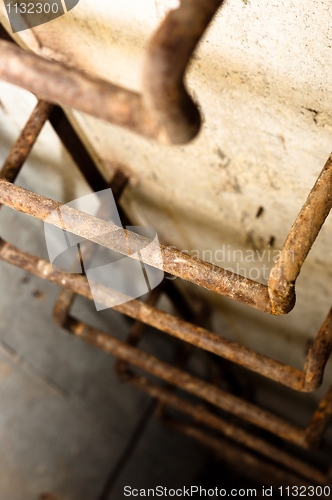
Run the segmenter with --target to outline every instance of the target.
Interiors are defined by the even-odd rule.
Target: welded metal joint
[[[287,313],[294,307],[295,301],[295,283],[302,266],[326,219],[332,207],[332,155],[330,155],[307,199],[287,236],[275,265],[271,271],[268,284],[268,288],[271,305],[272,313],[278,315]]]

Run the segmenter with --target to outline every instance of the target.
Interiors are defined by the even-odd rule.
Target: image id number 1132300
[[[282,486],[278,488],[281,497],[313,497],[315,498],[320,497],[325,498],[330,497],[331,490],[329,486],[292,486],[282,487]]]

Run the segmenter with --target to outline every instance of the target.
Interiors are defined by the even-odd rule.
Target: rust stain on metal
[[[158,126],[143,105],[142,98],[139,94],[105,81],[99,78],[90,76],[83,72],[43,58],[37,55],[26,52],[12,43],[0,40],[0,75],[1,79],[30,91],[40,98],[59,105],[72,107],[78,110],[136,132],[150,138],[159,138]]]
[[[197,105],[188,94],[184,82],[184,76],[192,54],[216,12],[222,4],[222,0],[182,0],[178,8],[170,11],[151,41],[147,55],[143,80],[143,95],[131,91],[56,62],[47,60],[39,56],[27,53],[6,40],[0,41],[0,78],[29,90],[41,98],[53,103],[72,107],[96,117],[129,129],[144,136],[157,139],[164,143],[173,144],[187,143],[195,137],[200,129],[201,121]]]
[[[189,95],[184,82],[184,76],[191,57],[196,47],[216,12],[224,0],[182,0],[179,7],[170,11],[152,38],[148,47],[143,76],[143,97],[147,107],[160,123],[167,143],[179,144],[189,142],[199,132],[201,120],[197,105]]]
[[[205,329],[178,318],[141,301],[134,299],[113,308],[119,312],[198,347],[222,357],[293,389],[306,392],[318,387],[313,385],[304,385],[305,373],[254,351],[242,345],[224,338]],[[0,240],[0,259],[19,267],[35,275],[64,287],[73,292],[94,300],[87,280],[84,276],[56,272],[48,262],[33,256],[16,248],[3,240]],[[99,302],[108,307],[113,307],[114,301],[114,296],[119,296],[119,302],[123,301],[123,296],[115,291],[101,285],[95,291]],[[320,350],[319,345],[323,338],[319,334],[316,341],[318,347],[314,349]],[[311,350],[309,354],[310,360],[313,354]],[[329,351],[324,351],[326,357]]]
[[[153,382],[142,376],[134,375],[128,380],[131,385],[157,399],[165,405],[174,409],[185,415],[190,416],[196,423],[205,425],[209,428],[222,434],[226,437],[264,456],[272,459],[276,462],[282,464],[289,469],[315,482],[324,484],[327,480],[327,476],[317,469],[296,458],[259,437],[258,437],[237,425],[229,422],[205,408],[200,404],[194,404],[166,389],[158,384]]]
[[[310,422],[306,430],[305,435],[305,439],[309,448],[315,449],[319,448],[321,444],[323,436],[331,420],[332,416],[332,385],[325,396],[321,401]]]
[[[149,295],[147,304],[134,299],[113,308],[136,321],[125,343],[71,317],[70,310],[76,293],[93,300],[87,279],[83,276],[55,272],[50,264],[0,240],[0,258],[35,275],[60,285],[63,289],[55,306],[55,319],[62,327],[93,345],[117,357],[119,374],[163,403],[222,433],[227,437],[276,462],[281,463],[297,474],[318,483],[327,483],[327,476],[283,451],[214,415],[202,407],[193,405],[171,391],[134,374],[128,368],[129,364],[143,370],[172,386],[179,388],[281,438],[306,448],[317,448],[332,417],[332,387],[321,401],[307,428],[302,430],[277,416],[192,375],[179,368],[167,364],[135,347],[147,324],[185,342],[215,354],[295,390],[305,392],[315,391],[321,384],[325,366],[332,350],[332,308],[328,314],[308,353],[303,370],[293,368],[192,324],[192,313],[173,285],[163,284]],[[12,184],[29,154],[45,122],[49,119],[67,147],[71,148],[74,160],[82,163],[82,170],[96,190],[108,187],[100,175],[96,179],[89,170],[91,164],[80,141],[68,141],[68,123],[61,109],[40,100],[10,153],[0,173],[0,203],[86,238],[88,245],[93,242],[134,258],[138,258],[140,248],[150,246],[142,261],[168,273],[267,313],[279,315],[288,313],[295,305],[295,283],[304,262],[332,206],[332,154],[328,159],[285,241],[279,258],[271,272],[268,287],[203,261],[193,260],[190,256],[166,246],[155,246],[148,240],[97,217],[93,217]],[[54,103],[62,103],[152,138],[175,144],[188,142],[197,134],[200,126],[200,115],[185,86],[185,74],[191,55],[223,0],[182,0],[178,9],[171,10],[151,40],[144,69],[143,94],[138,94],[78,71],[25,52],[8,42],[0,41],[0,78],[23,87]],[[164,290],[175,303],[181,304],[185,320],[163,312],[154,306]],[[193,427],[176,424],[184,432],[201,441],[206,439],[216,450],[221,443]],[[111,185],[117,201],[128,180],[123,172],[118,169]],[[98,301],[108,307],[113,307],[115,291],[100,285],[97,294]],[[162,264],[158,257],[161,250]],[[83,166],[88,158],[88,167]]]
[[[172,428],[194,439],[202,445],[214,451],[222,462],[227,463],[233,470],[238,472],[252,480],[259,482],[259,484],[278,487],[282,485],[285,487],[296,486],[301,486],[308,487],[311,483],[302,479],[286,470],[247,451],[223,438],[213,436],[209,433],[203,431],[192,425],[180,422],[174,419],[172,419],[166,423]]]
[[[0,178],[0,203],[31,216],[55,226],[64,229],[61,221],[66,220],[65,229],[69,232],[80,236],[88,240],[132,258],[138,260],[141,248],[145,248],[144,256],[140,259],[145,263],[200,286],[251,306],[265,312],[271,312],[267,287],[207,262],[193,259],[189,256],[175,249],[152,242],[148,239],[98,218],[89,215],[50,199],[14,185]],[[130,238],[130,253],[125,243],[127,234]]]
[[[300,391],[312,391],[317,389],[321,383],[325,365],[332,349],[331,330],[331,312],[327,317],[308,354],[303,371],[284,365],[234,342],[229,341],[190,323],[161,312],[150,304],[144,304],[136,300],[115,308],[121,312],[183,340],[234,362],[294,389]],[[84,237],[89,240],[130,256],[151,242],[135,234],[127,232],[98,218],[93,217],[65,206],[57,202],[18,187],[0,178],[0,202],[42,220],[48,219],[53,213],[53,223],[59,227]],[[270,307],[267,287],[233,274],[203,261],[197,261],[166,246],[161,246],[163,260],[162,269],[171,274],[193,282],[199,285],[268,312]],[[58,283],[70,289],[63,296],[73,300],[69,293],[79,293],[91,299],[91,293],[87,284],[83,277],[73,277],[67,274],[55,273],[49,264],[26,254],[3,242],[1,253],[3,259],[14,263],[42,277]],[[39,102],[11,153],[7,161],[5,170],[13,179],[21,167],[49,114],[53,107],[43,102]],[[128,179],[119,170],[110,185],[119,199]],[[100,287],[99,292],[99,301],[111,307],[110,295],[114,295],[114,291]],[[315,185],[313,192],[322,194],[323,175],[326,171],[330,174],[331,161],[328,161],[320,177],[321,181]],[[159,251],[159,247],[146,256],[145,263],[161,268],[155,255]],[[130,250],[125,243],[130,233]],[[65,216],[66,222],[65,226],[63,220]],[[174,286],[172,293],[176,293]]]
[[[332,308],[331,308],[313,343],[308,353],[304,367],[304,372],[303,389],[308,392],[314,391],[318,389],[322,383],[325,366],[330,356],[332,349]]]
[[[66,324],[66,329],[92,345],[100,348],[121,360],[145,371],[172,385],[188,392],[240,418],[281,437],[286,440],[305,448],[315,447],[317,442],[320,441],[332,414],[332,387],[327,395],[320,403],[307,429],[303,431],[282,419],[258,407],[222,390],[214,385],[197,378],[180,369],[165,363],[137,348],[112,336],[94,328],[67,315]],[[132,343],[136,344],[136,338],[131,337]],[[130,374],[127,370],[125,376],[130,379]],[[68,303],[65,307],[66,314],[68,314]],[[154,299],[151,295],[150,300]]]
[[[67,327],[71,332],[87,342],[145,371],[159,378],[164,381],[184,390],[244,420],[249,422],[300,446],[306,447],[303,431],[273,414],[222,390],[215,386],[161,361],[155,357],[125,343],[88,325],[70,317],[67,322]]]
[[[277,315],[287,313],[294,307],[295,301],[295,283],[304,262],[313,244],[316,239],[323,224],[332,207],[332,155],[330,155],[325,165],[307,199],[292,227],[284,243],[277,261],[271,272],[268,285],[272,308],[272,312]]]
[[[53,61],[26,52],[8,41],[0,40],[0,78],[6,81],[24,88],[43,99],[56,104],[73,107],[88,114],[126,128],[149,138],[153,138],[169,144],[180,144],[189,142],[198,134],[201,122],[198,108],[189,95],[183,82],[185,72],[193,51],[223,0],[193,1],[183,0],[179,8],[170,12],[152,40],[148,51],[143,89],[147,93],[142,95],[124,88]]]

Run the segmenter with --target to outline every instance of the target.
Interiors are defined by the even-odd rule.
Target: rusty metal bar
[[[96,169],[93,163],[94,170],[90,170],[92,160],[86,151],[84,150],[83,160],[87,156],[88,163],[84,167],[83,175],[87,178],[88,182],[99,184],[100,189],[111,188],[115,201],[119,199],[128,182],[128,179],[121,170],[117,170],[115,173],[111,183],[109,185],[99,174],[94,179],[93,173]],[[72,304],[75,298],[75,292],[64,288],[60,293],[55,306],[57,322],[64,327]],[[84,246],[85,258],[85,264],[90,261],[96,250],[96,246],[87,240],[81,246],[82,251]],[[98,215],[107,218],[109,217],[108,209],[109,208],[102,203],[98,211]],[[64,134],[64,130],[68,130],[68,125],[61,114],[57,114],[57,117],[61,117],[61,119],[66,126],[60,131]],[[76,157],[81,163],[82,156],[81,152],[79,150]],[[68,145],[72,134],[69,134],[65,140]]]
[[[332,418],[332,386],[331,386],[325,397],[321,401],[310,422],[306,430],[305,437],[306,441],[310,448],[316,449],[320,446],[324,433]]]
[[[236,343],[223,338],[204,329],[191,324],[139,301],[135,300],[113,307],[114,303],[112,297],[115,292],[100,285],[99,289],[98,302],[113,308],[121,313],[140,321],[196,346],[230,360],[260,374],[298,390],[302,389],[303,377],[302,372],[271,359]],[[41,278],[50,281],[88,298],[93,299],[87,279],[80,275],[55,272],[50,263],[29,254],[0,239],[0,259],[25,270]]]
[[[89,343],[137,367],[166,382],[176,386],[240,418],[266,430],[286,440],[303,447],[307,447],[302,430],[269,412],[230,394],[185,372],[165,363],[150,355],[117,339],[69,316],[67,323],[67,328],[70,332]]]
[[[106,91],[103,85],[110,86],[115,95],[123,97],[124,115],[117,118],[126,121],[131,112],[129,101],[133,99],[148,121],[142,127],[153,128],[158,138],[167,142],[185,142],[198,132],[199,118],[196,107],[187,93],[183,81],[185,71],[190,55],[221,1],[182,0],[180,8],[172,11],[153,39],[149,51],[149,58],[145,68],[145,93],[143,97],[70,69],[65,70],[69,79],[63,85],[67,85],[71,78],[83,92],[85,85],[93,95],[95,82]],[[0,258],[65,287],[56,306],[56,314],[60,323],[76,335],[125,361],[171,384],[189,392],[245,420],[300,446],[311,448],[317,448],[332,416],[332,387],[320,403],[307,428],[303,431],[276,416],[161,361],[139,350],[70,317],[69,313],[74,294],[79,293],[92,299],[87,280],[83,277],[54,272],[48,263],[27,254],[0,240]],[[285,315],[295,304],[295,282],[302,265],[332,206],[332,159],[331,155],[285,241],[279,260],[271,271],[269,288],[202,261],[194,261],[188,256],[162,245],[163,265],[159,267],[153,251],[143,261],[177,276],[266,312]],[[137,338],[146,324],[214,353],[294,389],[307,392],[315,390],[321,384],[325,366],[332,349],[332,308],[329,313],[308,353],[303,371],[285,365],[156,309],[153,305],[157,297],[157,290],[155,300],[145,305],[136,300],[114,308],[136,319]],[[124,248],[121,242],[124,231],[97,218],[88,216],[51,200],[12,185],[47,119],[62,133],[64,145],[66,141],[62,110],[51,113],[54,105],[40,100],[7,159],[0,175],[0,202],[44,221],[55,209],[65,213],[68,224],[66,230],[131,257],[138,247],[151,242],[129,232],[131,248]],[[236,429],[237,441],[277,461],[286,460],[288,455],[266,443]],[[229,435],[235,432],[230,424],[222,425],[219,418],[201,409],[205,416],[196,418],[205,419],[224,429],[224,434]],[[32,72],[48,63],[50,72],[59,70],[62,75],[63,67],[38,58],[31,62],[36,65]],[[100,286],[100,301],[111,307],[113,291]],[[169,391],[162,400],[162,389],[156,385],[160,400],[176,408],[176,396]],[[9,73],[18,79],[16,54],[11,51],[12,57]],[[327,478],[318,471],[308,466],[300,475]],[[174,58],[174,49],[182,36],[186,38],[177,62]],[[205,433],[186,425],[184,431],[203,440]],[[303,465],[300,461],[293,462],[288,459],[289,467],[299,473]],[[151,81],[151,67],[159,60],[160,64],[155,81]],[[167,46],[166,41],[170,33],[174,34],[175,45]],[[195,26],[186,35],[186,23],[191,19]],[[122,172],[114,189],[121,193]],[[0,59],[0,79],[7,72],[1,67],[2,53]],[[187,408],[187,414],[196,413],[186,407],[187,402],[181,403],[182,408]],[[173,64],[175,70],[173,75],[166,74]],[[163,106],[167,99],[172,102],[172,107]],[[32,79],[30,71],[23,78]],[[117,102],[112,109],[115,114]],[[138,127],[134,120],[132,128]],[[211,416],[220,421],[218,425]],[[278,458],[271,457],[272,451]],[[53,220],[54,225],[63,228]]]
[[[252,295],[263,295],[251,303],[246,290],[247,283],[252,288],[253,282],[240,277],[224,271],[225,277],[224,281],[229,280],[234,289],[220,292],[230,297],[272,314],[284,314],[293,308],[295,301],[295,291],[294,284],[303,263],[332,205],[332,198],[330,194],[331,180],[331,159],[330,157],[310,194],[293,227],[284,244],[279,260],[271,271],[268,294],[272,304],[268,304],[266,288],[261,285]],[[188,45],[183,43],[184,52],[179,55],[179,62],[174,75],[175,80],[162,78],[165,83],[164,93],[168,95],[176,79],[183,92],[187,95],[183,85],[181,86],[184,71],[180,71],[184,61],[189,57],[191,52],[196,45],[204,25],[209,23],[216,9],[221,2],[216,0],[206,4],[196,0],[194,5],[187,5],[187,1],[183,0],[179,9],[173,10],[167,17],[165,21],[154,37],[149,50],[151,62],[157,57],[164,62],[160,64],[160,74],[165,75],[165,70],[169,61],[174,59],[174,46],[171,50],[165,43],[165,33],[182,31],[187,24],[181,22],[194,14],[194,18],[197,19],[198,27],[193,28],[190,36],[186,33]],[[146,92],[152,96],[153,79],[146,77],[147,85],[150,89]],[[15,45],[3,41],[9,52],[19,50]],[[151,65],[147,64],[147,76],[151,71]],[[309,238],[305,237],[308,226],[310,230]],[[156,89],[161,88],[161,84],[155,84]],[[37,57],[31,55],[23,53],[27,57]],[[170,106],[166,105],[167,112]],[[166,99],[162,99],[163,104]],[[217,289],[213,287],[207,289]]]
[[[285,313],[292,309],[295,303],[295,282],[300,272],[302,266],[313,244],[316,239],[323,224],[332,207],[332,156],[331,154],[325,165],[307,199],[292,227],[284,243],[277,261],[270,274],[269,281],[269,294],[272,306],[272,312],[277,315]]]
[[[67,151],[91,187],[93,191],[97,192],[109,187],[107,183],[98,169],[90,155],[68,119],[64,111],[59,106],[55,106],[49,118],[50,123]]]
[[[39,101],[33,111],[22,131],[19,137],[12,148],[0,172],[0,178],[5,179],[10,182],[14,182],[31,151],[42,129],[49,117],[53,109],[53,105],[44,101]]]
[[[196,127],[198,118],[197,108],[187,93],[183,81],[184,73],[191,55],[203,33],[222,1],[182,0],[179,8],[171,11],[151,41],[144,73],[145,100],[148,106],[163,124],[158,129],[158,134],[171,136],[174,130],[174,137],[179,138],[181,134],[177,127],[178,125],[188,132],[192,126]],[[144,128],[148,122],[149,131],[142,132],[151,137],[152,131],[151,119],[145,118],[141,97],[137,94],[122,89],[104,81],[89,77],[83,73],[26,53],[11,43],[0,41],[0,77],[19,84],[21,77],[31,90],[44,98],[44,92],[53,90],[58,97],[52,101],[60,103],[62,98],[82,101],[87,113],[94,114],[96,109],[112,122],[115,118],[117,124],[139,129],[138,122]],[[284,244],[279,258],[270,275],[268,291],[262,284],[254,291],[253,282],[224,271],[223,288],[218,292],[239,301],[246,303],[263,311],[278,315],[288,313],[295,305],[295,282],[302,265],[332,206],[331,185],[332,161],[330,157],[291,230]],[[216,284],[207,287],[205,279],[205,288],[217,290]],[[131,110],[129,102],[136,102]],[[43,81],[45,71],[47,82]],[[226,280],[231,286],[225,287]],[[72,102],[65,103],[76,107]],[[110,98],[110,104],[105,97]],[[107,101],[102,103],[97,99]]]
[[[316,364],[317,361],[317,356],[312,355],[315,351],[313,348],[309,353],[306,365],[309,367],[307,381],[308,385],[312,384],[312,380],[316,377],[311,376],[317,372],[310,363],[310,356],[311,354],[311,359],[314,358]],[[330,327],[325,327],[321,329],[321,330],[318,336],[320,338],[321,344],[324,344],[325,352],[331,350],[331,348],[326,341],[326,336],[330,336]],[[19,156],[17,162],[15,162],[19,164],[19,168],[23,163],[25,158],[29,153],[31,146],[25,150],[25,155],[24,153]],[[321,424],[321,428],[325,427],[327,419],[326,414],[329,412],[325,411],[321,411],[323,412],[318,412],[320,416],[320,421],[324,420],[324,424],[325,425]],[[21,140],[21,147],[26,141],[29,146],[29,138],[32,136],[27,135],[26,138]],[[40,128],[39,132],[41,130],[41,126]],[[329,317],[327,319],[329,322]],[[169,384],[171,382],[168,380]],[[22,200],[19,201],[22,203]],[[328,348],[326,347],[328,344]],[[317,348],[316,353],[317,355]]]
[[[114,188],[114,182],[117,186],[118,185],[119,189],[115,188],[115,190],[114,192],[117,196],[117,191],[119,191],[118,195],[120,195],[121,192],[123,188],[124,184],[123,182],[124,178],[123,173],[122,175],[120,171],[120,175],[116,175],[114,180],[113,183],[112,187]],[[68,291],[67,294],[65,295],[68,295]],[[173,291],[174,293],[174,290]]]
[[[50,120],[55,130],[74,160],[79,166],[83,174],[93,189],[98,190],[111,187],[115,199],[118,203],[127,181],[125,175],[118,168],[110,185],[101,177],[89,155],[86,151],[84,146],[76,135],[62,109],[56,106],[51,115]],[[330,355],[332,334],[331,320],[332,316],[332,308],[328,316],[322,326],[319,333],[312,346],[308,354],[304,370],[303,390],[309,392],[316,390],[321,384],[325,365]],[[166,292],[184,319],[192,322],[193,317],[193,313],[177,289],[172,282],[167,281],[165,287]],[[138,321],[136,324],[137,331],[141,333],[144,328],[143,324]],[[69,292],[64,290],[62,293],[68,302]],[[119,362],[118,367],[124,369],[124,365]],[[128,219],[127,224],[132,224]],[[138,334],[134,336],[138,339]],[[154,304],[148,301],[150,305]]]
[[[144,84],[147,93],[146,97],[119,86],[56,62],[47,60],[39,56],[28,53],[11,43],[4,40],[0,40],[0,78],[15,85],[25,88],[39,97],[55,104],[72,107],[91,115],[129,129],[144,136],[156,139],[168,144],[180,144],[188,142],[197,135],[201,122],[198,109],[185,89],[183,78],[192,53],[216,11],[223,0],[182,0],[179,8],[169,13],[151,42],[146,65]],[[176,34],[176,42],[172,47],[164,45],[167,38]],[[152,67],[154,73],[150,79]]]
[[[131,346],[137,346],[147,326],[146,324],[136,320],[130,329],[129,333],[126,339],[126,343]],[[157,303],[164,289],[164,281],[157,287],[148,293],[145,304],[153,306]],[[116,373],[123,379],[127,377],[128,362],[123,360],[118,360],[115,366]],[[69,309],[68,314],[69,316]],[[56,319],[56,313],[55,316]]]
[[[101,245],[133,258],[138,258],[138,250],[148,245],[150,241],[138,235],[131,233],[105,221],[88,215],[54,201],[18,187],[0,178],[0,203],[39,219],[62,228],[62,222],[58,216],[59,209],[66,220],[66,230]],[[144,252],[143,262],[163,270],[166,272],[218,293],[266,312],[274,314],[282,314],[281,309],[276,309],[272,297],[270,302],[269,289],[265,286],[216,266],[200,260],[194,260],[188,255],[175,249],[162,245],[150,244],[148,252]],[[309,200],[314,200],[318,197],[325,208],[325,218],[332,203],[332,196],[327,188],[332,188],[332,162],[328,161],[320,177],[309,196]],[[305,204],[301,213],[316,212],[311,201]],[[315,215],[310,216],[311,224],[300,213],[299,220],[309,223],[310,229],[314,225]],[[291,260],[289,269],[299,268],[299,261],[295,255],[295,261]],[[275,276],[277,270],[283,269],[278,267],[271,270],[271,276]],[[287,244],[287,256],[293,251]],[[125,241],[130,238],[130,249]],[[274,286],[271,277],[269,287]],[[317,227],[313,232],[318,235]],[[313,241],[313,236],[306,240]],[[161,251],[162,260],[158,257]]]
[[[229,422],[213,413],[205,408],[201,404],[196,405],[179,396],[142,376],[133,375],[128,380],[131,385],[155,398],[167,406],[173,408],[181,413],[189,416],[196,422],[204,425],[222,434],[228,438],[278,463],[282,464],[288,469],[314,482],[325,484],[328,480],[326,474],[273,445],[243,429],[239,426]]]
[[[59,324],[64,327],[70,332],[82,338],[87,342],[108,352],[120,360],[142,369],[166,382],[189,392],[229,412],[302,447],[316,447],[320,441],[332,415],[332,387],[324,399],[320,403],[307,429],[303,431],[257,407],[221,390],[215,386],[194,377],[185,372],[160,361],[154,357],[90,326],[73,318],[68,315],[70,303],[64,304],[65,318],[65,326],[63,322],[63,313],[61,309],[61,302],[57,301],[55,308],[55,316]],[[126,370],[126,380],[131,381],[132,375]],[[246,438],[252,448],[254,443]],[[267,418],[272,421],[267,425]],[[173,393],[166,390],[169,396]],[[136,327],[143,324],[135,323]],[[220,396],[224,399],[221,403]],[[186,409],[186,403],[182,406]]]
[[[152,115],[157,117],[161,125],[166,138],[165,142],[176,144],[189,142],[198,133],[201,123],[201,118],[197,105],[189,95],[184,82],[184,76],[192,54],[223,0],[181,0],[179,7],[170,11],[150,41],[143,73],[143,98]]]
[[[239,363],[246,367],[298,390],[309,391],[313,391],[319,387],[322,378],[324,367],[331,351],[331,310],[317,337],[311,349],[308,354],[303,375],[299,370],[295,370],[279,363],[273,365],[273,360],[252,352],[233,342],[233,352],[227,355],[224,348],[222,354],[214,349],[213,351],[226,358]],[[32,141],[31,142],[30,126],[34,124],[37,118],[37,128],[33,128],[34,133],[34,138],[37,138],[38,130],[40,131],[42,122],[46,115],[45,111],[49,111],[47,103],[40,103],[34,112],[22,134],[18,142],[22,153],[17,157],[16,144],[10,154],[10,158],[19,158],[19,168],[23,162],[25,156],[29,153]],[[113,181],[114,194],[119,197],[125,184],[125,178],[119,170]],[[37,111],[40,111],[42,115],[38,121],[38,115]],[[224,339],[219,339],[220,344]],[[231,343],[228,343],[228,347],[231,347]],[[195,345],[198,343],[191,342]],[[246,360],[242,358],[249,358]]]
[[[271,419],[271,415],[259,409],[253,405],[222,391],[216,387],[192,376],[183,371],[162,362],[138,349],[134,348],[130,344],[136,344],[142,334],[143,324],[139,322],[135,322],[132,329],[135,335],[131,334],[125,343],[69,316],[69,311],[71,304],[70,300],[64,303],[61,299],[56,302],[54,313],[56,321],[68,331],[80,337],[87,342],[108,352],[119,359],[118,363],[125,363],[125,371],[120,369],[120,376],[125,375],[125,380],[131,381],[132,375],[127,369],[128,363],[144,370],[151,374],[160,378],[168,383],[187,391],[212,403],[248,421],[264,428],[280,436],[301,446],[306,447],[305,432],[293,427],[291,431],[292,438],[285,437],[285,431],[289,433],[289,424],[274,416],[270,426],[266,427],[266,416]],[[158,298],[160,292],[149,296],[149,300],[154,302]],[[218,398],[222,394],[224,400],[222,404]],[[327,423],[329,417],[324,416]],[[62,295],[65,299],[65,294],[61,294]]]
[[[55,106],[50,116],[49,120],[55,131],[68,152],[78,167],[93,191],[97,192],[104,189],[111,188],[115,200],[118,205],[118,210],[123,226],[131,226],[136,225],[128,217],[120,205],[120,199],[129,180],[122,167],[118,166],[110,183],[107,182],[100,173],[89,153],[71,125],[63,110],[59,106]],[[184,319],[188,321],[194,317],[194,313],[191,307],[172,281],[164,280],[164,291],[170,299],[174,306]]]
[[[27,52],[13,44],[2,40],[0,44],[0,78],[3,80],[28,90],[42,99],[52,103],[74,108],[90,115],[129,129],[146,137],[158,139],[160,135],[160,131],[156,123],[144,107],[142,98],[139,94],[87,74],[54,61],[47,60],[39,56]]]
[[[321,385],[326,364],[330,356],[332,349],[332,308],[331,308],[314,341],[307,355],[303,371],[304,372],[303,391],[310,392],[317,390]]]
[[[286,440],[304,448],[310,448],[313,442],[310,436],[314,434],[316,441],[321,439],[322,435],[331,419],[332,413],[331,403],[332,399],[332,388],[321,402],[308,428],[304,431],[271,413],[228,393],[213,385],[195,377],[179,369],[167,364],[148,354],[90,326],[71,317],[68,317],[66,328],[72,333],[93,345],[159,378],[164,381],[190,393],[252,424],[264,429]]]
[[[183,371],[160,362],[154,358],[134,348],[137,356],[141,352],[142,362],[138,362],[136,356],[132,357],[133,353],[129,350],[126,354],[119,355],[116,347],[105,347],[105,343],[110,339],[117,341],[106,334],[70,317],[70,309],[72,300],[69,294],[66,301],[66,291],[63,291],[55,305],[54,313],[56,321],[70,332],[76,335],[83,336],[84,340],[109,352],[119,358],[118,363],[118,367],[119,375],[130,381],[134,376],[128,369],[128,363],[147,371],[153,375],[158,376],[169,384],[174,387],[179,387],[197,395],[195,391],[185,388],[181,384],[182,380],[180,374],[187,376]],[[319,405],[306,430],[302,432],[302,437],[309,448],[317,448],[321,441],[326,428],[330,421],[332,416],[332,386],[327,395],[322,400]],[[129,337],[123,345],[131,346],[136,345],[140,339],[145,327],[143,323],[136,321],[130,331]],[[169,378],[165,378],[155,372],[144,360],[147,356],[149,358],[153,366],[160,363],[162,372],[166,372],[167,367],[173,369],[172,377],[173,381]],[[148,297],[148,302],[152,304],[157,301],[162,291],[162,287],[151,292]],[[189,385],[193,388],[203,382],[189,375]],[[172,394],[173,387],[164,389],[168,395]],[[216,386],[208,384],[205,389],[205,393],[209,389]],[[230,395],[233,401],[237,401],[236,406],[241,400]],[[251,448],[256,441],[251,441],[247,439]],[[181,381],[179,383],[174,383],[174,378]],[[161,408],[166,403],[160,400]],[[239,415],[234,409],[230,412]],[[184,402],[184,408],[186,408],[186,402]],[[259,446],[264,448],[260,442]],[[265,448],[265,452],[269,451]],[[302,443],[302,446],[307,446]],[[206,399],[211,402],[209,398]]]
[[[135,225],[127,216],[119,204],[124,189],[129,179],[125,174],[122,168],[118,167],[110,183],[107,182],[100,173],[89,153],[71,125],[63,110],[59,106],[55,106],[50,116],[49,120],[55,131],[68,152],[69,153],[90,186],[96,192],[104,189],[111,188],[115,200],[118,205],[118,209],[121,220],[124,226]],[[163,289],[182,318],[188,321],[192,320],[195,315],[190,305],[172,281],[164,280],[163,285]],[[151,305],[155,305],[147,301]]]
[[[239,426],[229,422],[205,408],[201,404],[196,405],[179,396],[142,376],[133,375],[127,380],[131,385],[157,399],[163,404],[174,409],[183,414],[189,416],[196,422],[204,425],[222,434],[233,441],[252,450],[257,453],[284,465],[284,467],[295,472],[300,475],[317,483],[323,483],[327,482],[327,477],[322,471],[293,456],[259,437],[252,434]]]
[[[171,419],[167,423],[168,426],[194,439],[203,446],[213,450],[216,454],[220,461],[224,462],[234,470],[251,480],[258,482],[260,486],[263,485],[279,487],[303,486],[308,487],[310,483],[291,473],[245,450],[223,438],[213,436],[192,425],[187,424]],[[250,498],[247,494],[245,498]],[[258,498],[260,496],[258,491]]]
[[[54,306],[54,317],[58,325],[63,328],[66,328],[68,318],[70,314],[70,310],[77,294],[70,289],[66,288],[62,288],[61,292],[59,294],[56,302]]]
[[[240,365],[250,370],[298,391],[307,392],[308,388],[304,384],[304,373],[300,370],[296,369],[265,356],[235,342],[230,341],[203,328],[194,325],[139,301],[135,300],[113,307],[114,303],[112,297],[116,292],[100,285],[99,290],[98,301],[108,307],[112,307],[119,312],[196,346]],[[87,280],[84,276],[58,272],[54,271],[50,263],[20,250],[3,240],[0,240],[0,259],[25,270],[35,275],[69,289],[73,292],[94,300]],[[317,343],[322,340],[318,338]]]
[[[127,256],[138,259],[138,252],[143,248],[148,247],[141,256],[141,260],[145,263],[210,290],[247,304],[264,312],[271,312],[267,287],[204,261],[192,259],[190,256],[172,248],[152,242],[146,238],[121,228],[113,224],[86,214],[55,201],[22,188],[0,179],[0,203],[43,221],[47,219],[48,223],[115,251]],[[62,219],[66,219],[66,227],[63,228]],[[62,217],[57,216],[60,212]],[[131,241],[129,246],[126,242]]]

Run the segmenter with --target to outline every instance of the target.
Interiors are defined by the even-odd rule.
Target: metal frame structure
[[[90,216],[35,193],[16,186],[14,182],[46,121],[50,122],[95,192],[110,186],[118,202],[128,180],[122,171],[118,169],[110,185],[105,182],[58,104],[70,106],[167,143],[187,142],[195,136],[200,126],[199,112],[185,88],[184,75],[191,55],[221,2],[217,0],[182,0],[179,8],[170,12],[150,43],[144,72],[142,96],[26,52],[6,40],[0,41],[0,78],[34,92],[40,100],[13,147],[0,172],[0,204],[62,228],[58,218],[51,215],[59,210],[67,216],[66,230],[134,259],[137,250],[150,241],[96,217]],[[253,436],[239,424],[233,424],[219,415],[220,410],[282,439],[305,449],[318,448],[332,415],[332,387],[321,401],[306,429],[302,429],[244,399],[223,390],[214,383],[205,381],[185,371],[185,360],[178,366],[172,366],[141,350],[137,345],[147,324],[182,341],[184,346],[198,347],[297,391],[312,392],[321,385],[325,366],[332,350],[332,309],[330,310],[307,355],[303,370],[296,369],[213,333],[198,325],[189,306],[171,282],[151,292],[146,302],[133,300],[114,307],[119,312],[136,320],[127,340],[123,342],[80,321],[69,314],[76,293],[93,300],[86,276],[56,272],[50,263],[27,253],[0,239],[0,259],[59,285],[63,288],[55,307],[55,319],[62,328],[118,358],[117,373],[130,383],[157,399],[163,407],[170,407],[247,448],[276,462],[296,475],[318,483],[329,483],[328,475],[264,440]],[[295,305],[295,283],[302,265],[332,206],[332,154],[327,161],[283,245],[280,257],[271,272],[268,287],[203,261],[198,261],[165,245],[161,245],[162,263],[156,257],[160,250],[151,246],[143,261],[166,272],[270,314],[280,315],[289,312]],[[216,448],[216,440],[190,424],[167,419],[172,426]],[[155,306],[163,292],[167,294],[183,318],[163,312]],[[99,285],[97,301],[111,308],[116,291]],[[213,411],[177,395],[174,388],[187,392],[218,410]],[[144,375],[132,371],[131,366],[157,378],[165,384],[159,384]],[[130,248],[123,244],[123,231],[130,237]],[[179,53],[174,50],[180,40],[184,49]],[[296,480],[288,473],[287,480]],[[123,219],[127,216],[121,210],[120,214]]]
[[[46,101],[65,106],[69,106],[120,126],[126,127],[142,135],[172,144],[185,143],[193,139],[199,130],[201,121],[197,106],[187,92],[184,81],[185,72],[192,54],[222,1],[218,0],[182,0],[178,8],[170,11],[150,42],[143,77],[143,91],[141,95],[63,65],[26,52],[6,40],[0,41],[0,78],[30,91]],[[295,283],[305,259],[331,209],[332,161],[330,156],[282,247],[280,257],[271,271],[268,287],[203,261],[194,261],[188,256],[167,247],[163,248],[163,268],[172,274],[270,314],[280,315],[288,313],[295,306]],[[114,246],[117,241],[113,238],[107,243]],[[156,265],[152,254],[150,265]],[[86,235],[92,237],[87,226]],[[4,183],[2,193],[7,189]]]

